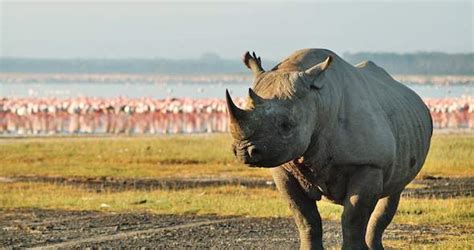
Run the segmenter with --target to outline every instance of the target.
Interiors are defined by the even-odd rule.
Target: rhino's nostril
[[[260,153],[260,151],[254,146],[250,146],[248,149],[248,153],[251,158],[255,159],[259,157]]]

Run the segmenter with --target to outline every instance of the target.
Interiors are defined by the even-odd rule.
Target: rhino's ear
[[[261,58],[256,56],[255,52],[253,52],[253,55],[249,55],[251,54],[247,51],[244,55],[243,57],[243,61],[246,66],[252,71],[255,77],[256,77],[265,72],[261,64]]]
[[[308,69],[303,72],[299,72],[305,82],[310,85],[309,86],[310,88],[321,89],[323,85],[323,81],[318,80],[319,76],[326,70],[328,69],[332,62],[332,57],[328,56],[325,61],[322,62]]]

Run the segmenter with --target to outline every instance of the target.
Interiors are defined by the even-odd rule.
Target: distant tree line
[[[116,73],[159,74],[205,74],[228,73],[247,73],[248,71],[240,60],[234,60],[224,59],[214,54],[206,54],[201,57],[196,59],[136,59],[132,58],[128,59],[40,59],[18,58],[0,58],[0,72],[41,73]],[[344,59],[353,64],[366,60],[370,60],[382,67],[392,74],[421,74],[434,75],[439,74],[462,75],[474,75],[474,53],[456,54],[450,54],[435,52],[425,52],[401,54],[391,53],[376,53],[365,52],[361,53],[347,53],[343,54]],[[274,66],[277,62],[275,61],[267,61],[263,64]]]

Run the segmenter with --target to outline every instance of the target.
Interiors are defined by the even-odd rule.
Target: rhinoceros
[[[277,188],[290,207],[299,231],[301,249],[323,249],[322,224],[316,201],[323,197],[343,207],[342,219],[342,249],[383,249],[382,235],[396,212],[402,190],[413,180],[422,167],[428,152],[433,129],[430,113],[420,97],[412,90],[395,80],[383,69],[369,60],[353,66],[331,51],[324,49],[304,49],[295,52],[268,72],[263,69],[260,58],[247,52],[244,56],[244,63],[253,72],[254,82],[244,107],[238,108],[226,90],[226,99],[230,122],[229,128],[233,139],[232,148],[237,159],[250,166],[271,168],[272,175]]]

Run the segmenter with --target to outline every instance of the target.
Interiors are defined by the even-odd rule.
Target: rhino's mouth
[[[261,152],[255,145],[250,142],[246,141],[241,141],[243,142],[237,142],[233,144],[232,145],[232,150],[236,158],[243,163],[246,164],[251,167],[258,167],[258,163],[262,160],[262,156]]]

